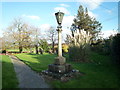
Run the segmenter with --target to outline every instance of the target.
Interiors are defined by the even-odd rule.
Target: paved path
[[[16,57],[14,56],[10,56],[11,59],[14,66],[15,71],[18,79],[19,81],[19,88],[49,88],[49,85],[46,83],[45,82],[43,78],[38,74],[32,70],[29,68],[31,67],[29,67],[21,61]]]

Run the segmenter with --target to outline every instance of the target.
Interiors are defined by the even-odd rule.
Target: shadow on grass
[[[27,53],[25,54],[19,54],[14,56],[16,56],[22,61],[30,67],[32,68],[30,69],[36,70],[34,71],[41,72],[43,70],[44,70],[48,69],[48,65],[53,63],[54,62],[54,58],[58,55],[50,54],[42,54],[44,55],[39,54]]]
[[[2,55],[2,86],[3,90],[5,88],[18,88],[18,81],[16,75],[15,70],[14,72],[14,67],[10,59],[7,55]],[[20,89],[18,89],[18,90],[19,90]]]
[[[114,65],[109,62],[110,57],[106,56],[99,55],[97,54],[93,54],[91,58],[92,58],[93,62],[94,63],[86,63],[72,62],[68,60],[68,56],[67,55],[64,57],[67,57],[67,62],[71,64],[73,67],[74,68],[80,70],[80,72],[84,72],[86,74],[82,77],[78,78],[78,80],[71,80],[70,82],[66,83],[56,82],[52,84],[56,87],[68,87],[85,88],[97,88],[95,87],[99,88],[103,88],[108,87],[106,88],[112,87],[110,88],[119,87],[119,82],[120,78],[119,80],[120,75],[118,71],[114,66]],[[58,56],[53,54],[48,54],[40,55],[32,54],[28,53],[30,54],[22,54],[19,56],[17,56],[21,59],[34,70],[38,72],[42,72],[40,71],[48,69],[48,64],[52,64],[54,62],[54,58]],[[98,63],[99,61],[100,63],[100,64]]]
[[[35,58],[37,61],[41,62],[42,61],[46,61],[44,60],[48,61],[50,61],[48,60],[54,61],[54,58],[58,56],[57,55],[51,54],[42,54],[44,55],[38,54],[32,54],[28,53],[30,54],[26,54],[31,56],[31,58]]]
[[[51,58],[56,57],[58,56],[55,54],[38,54],[30,53],[25,54],[28,55],[35,56],[32,58],[36,58],[36,57],[40,58],[44,58],[53,57]]]

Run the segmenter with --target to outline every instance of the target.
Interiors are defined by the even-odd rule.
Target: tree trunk
[[[23,49],[22,46],[19,46],[19,52],[21,53]]]
[[[38,46],[36,45],[35,44],[36,54],[38,54]]]
[[[53,40],[52,47],[52,52],[55,53],[54,46],[54,42]]]

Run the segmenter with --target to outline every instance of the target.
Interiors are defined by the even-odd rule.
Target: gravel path
[[[45,82],[43,78],[38,74],[34,71],[29,68],[31,67],[29,67],[21,61],[16,57],[14,56],[9,56],[11,59],[14,66],[15,71],[18,79],[19,81],[19,88],[50,88],[50,86],[46,83]]]

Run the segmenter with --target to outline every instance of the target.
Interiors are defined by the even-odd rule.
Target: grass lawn
[[[16,77],[16,76],[13,65],[11,62],[10,58],[6,55],[2,55],[2,88],[18,88],[18,81]]]
[[[17,57],[23,61],[34,70],[38,72],[42,72],[40,71],[47,69],[49,63],[50,64],[54,62],[54,57],[57,55],[53,55],[47,54],[41,55],[33,54],[23,53],[21,54],[16,54]]]
[[[7,51],[8,51],[11,52],[9,51],[15,52],[19,52],[19,49],[7,49]],[[23,51],[31,51],[28,49],[24,49],[23,47]],[[33,48],[32,50],[34,50]]]
[[[51,87],[58,88],[120,88],[119,84],[120,86],[119,80],[120,82],[119,76],[119,72],[117,68],[112,64],[109,56],[100,55],[96,53],[91,53],[91,57],[90,58],[92,62],[86,63],[81,63],[68,61],[68,56],[66,56],[67,60],[67,64],[68,63],[72,64],[73,68],[77,69],[81,72],[84,72],[85,74],[84,76],[80,76],[76,78],[74,78],[68,82],[63,82],[65,83],[58,81],[59,80],[48,82],[53,86]],[[48,68],[48,64],[50,64],[54,62],[54,57],[56,57],[56,55],[46,54],[42,55],[30,54],[23,53],[21,54],[16,54],[16,56],[22,60],[34,70],[38,72],[40,72]]]

